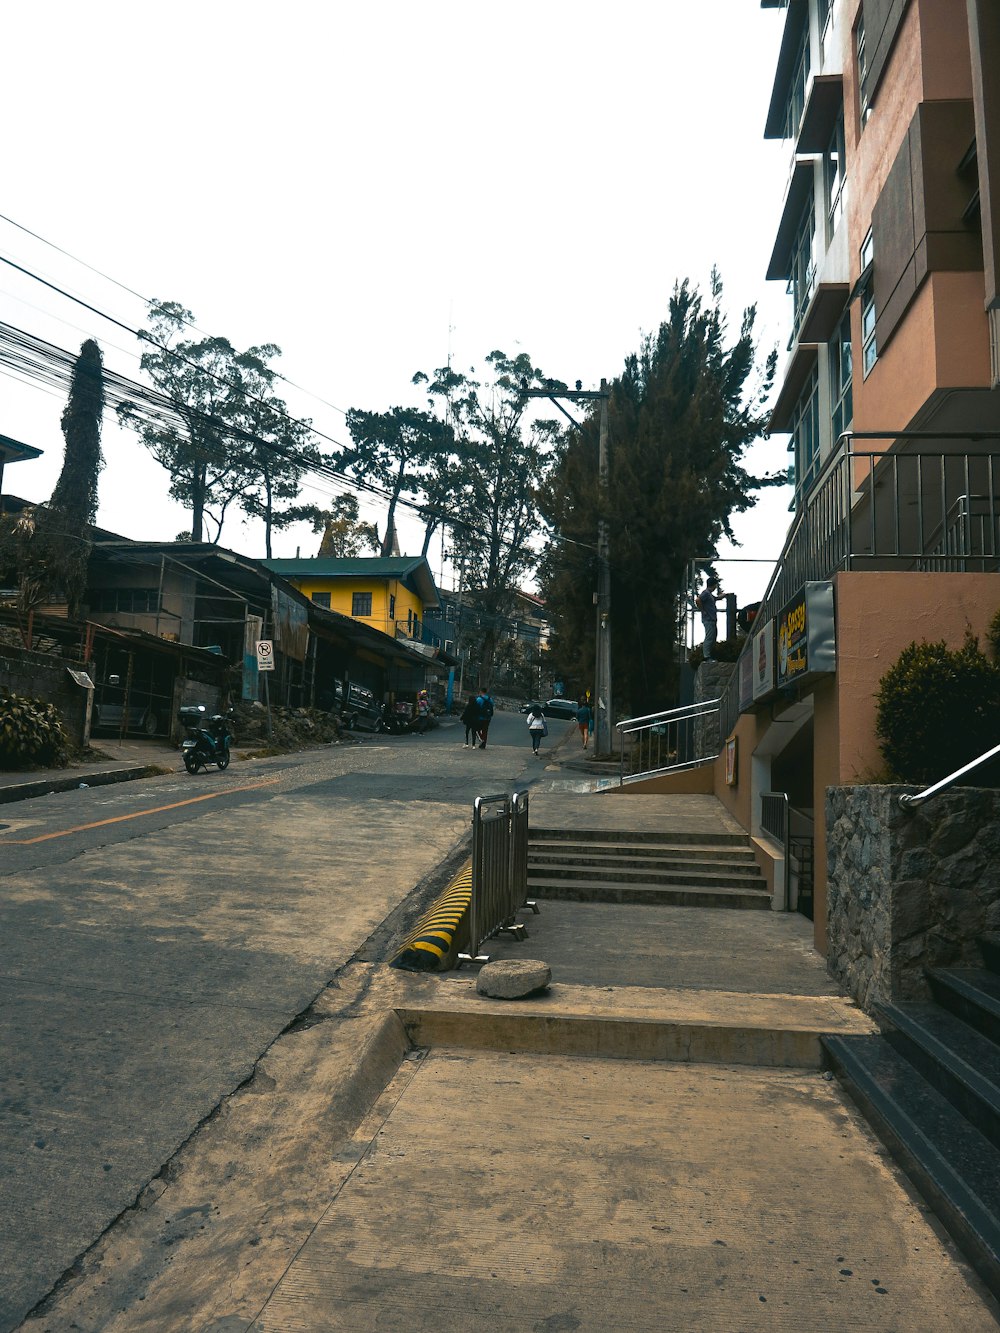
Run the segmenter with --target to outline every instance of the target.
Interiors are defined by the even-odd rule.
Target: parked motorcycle
[[[231,734],[227,720],[233,714],[216,714],[206,719],[207,708],[200,704],[180,708],[178,716],[186,732],[181,748],[183,762],[188,773],[195,774],[202,768],[214,763],[221,771],[229,766]]]

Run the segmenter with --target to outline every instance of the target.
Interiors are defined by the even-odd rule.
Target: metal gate
[[[529,800],[527,790],[513,793],[475,798],[473,811],[472,888],[470,908],[470,939],[469,954],[459,954],[459,961],[483,963],[489,959],[480,952],[485,941],[504,930],[521,938],[526,933],[524,926],[516,922],[516,913],[523,908],[538,913],[537,904],[527,898]]]

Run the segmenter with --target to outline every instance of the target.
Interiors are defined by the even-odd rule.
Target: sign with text
[[[257,668],[261,672],[274,671],[275,665],[272,641],[261,640],[256,643]]]
[[[777,684],[779,688],[809,682],[821,675],[833,673],[836,668],[836,652],[833,585],[828,581],[806,583],[800,592],[783,607],[777,622]]]
[[[754,702],[758,702],[771,696],[775,690],[775,626],[773,620],[768,620],[752,637],[750,650],[751,664],[753,675],[752,693]]]

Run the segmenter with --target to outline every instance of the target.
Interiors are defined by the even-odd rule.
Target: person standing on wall
[[[547,734],[547,724],[540,705],[534,704],[527,717],[527,725],[532,744],[533,754],[538,757],[541,739]]]
[[[707,580],[705,589],[695,598],[695,605],[701,616],[704,631],[703,656],[706,661],[713,660],[717,639],[718,626],[717,607],[716,603],[719,597],[720,588],[719,579],[713,576]]]

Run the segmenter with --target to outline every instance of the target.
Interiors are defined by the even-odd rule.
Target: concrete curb
[[[0,805],[76,789],[82,785],[94,787],[129,781],[162,774],[163,770],[159,765],[141,765],[90,773],[82,772],[63,778],[51,778],[7,785],[0,785]]]

